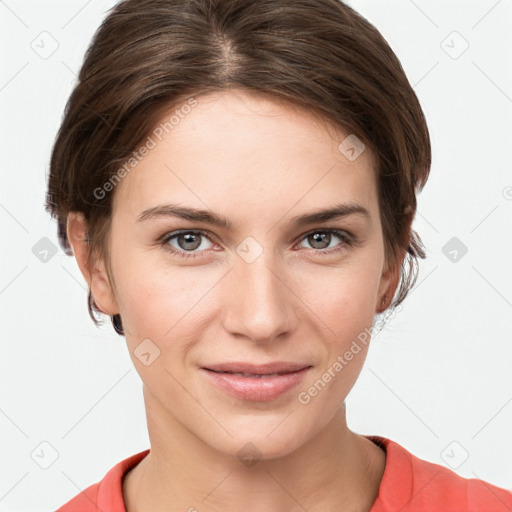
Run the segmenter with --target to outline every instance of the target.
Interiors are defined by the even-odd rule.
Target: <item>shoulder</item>
[[[126,512],[125,509],[122,491],[122,482],[126,473],[137,464],[149,453],[149,449],[133,455],[123,460],[110,469],[100,481],[91,485],[60,507],[56,512],[104,512],[108,510],[110,512]]]
[[[378,436],[366,436],[387,451],[386,464],[377,499],[370,512],[390,512],[399,509],[403,512],[432,512],[442,510],[446,512],[507,512],[512,511],[512,491],[501,488],[479,479],[473,478],[469,479],[463,477],[441,465],[420,459],[392,440]]]
[[[56,510],[58,512],[98,512],[97,503],[97,499],[100,482],[98,482],[88,487]]]

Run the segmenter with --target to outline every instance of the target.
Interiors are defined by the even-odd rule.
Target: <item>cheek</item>
[[[148,254],[141,255],[125,259],[124,263],[119,263],[117,276],[119,281],[118,287],[121,308],[128,346],[132,355],[142,341],[148,339],[155,343],[160,351],[158,363],[170,368],[174,366],[180,367],[183,359],[192,345],[201,339],[201,329],[204,324],[212,321],[211,316],[213,312],[209,293],[218,281],[222,274],[218,275],[214,271],[206,272],[198,268],[177,268],[160,257],[158,262]]]
[[[326,350],[326,356],[317,370],[299,390],[303,393],[297,397],[298,403],[314,416],[330,418],[345,399],[357,380],[364,364],[371,339],[371,329],[374,316],[374,298],[377,285],[371,273],[367,273],[365,279],[353,273],[333,281],[330,287],[324,288],[324,293],[318,293],[314,300],[314,308],[317,334],[322,329],[324,333],[319,335],[323,340],[323,345]]]
[[[167,331],[182,316],[186,313],[188,302],[193,299],[190,281],[188,286],[183,274],[172,268],[172,263],[167,264],[158,247],[150,250],[126,250],[112,256],[115,266],[117,287],[119,294],[120,308],[125,312],[126,320],[133,324],[134,332],[139,330],[142,335],[147,335],[146,331],[156,332]],[[129,246],[128,239],[124,245]]]
[[[356,380],[365,359],[370,339],[370,331],[374,317],[373,298],[375,291],[374,283],[355,280],[352,287],[350,282],[346,280],[338,284],[338,289],[324,294],[315,306],[320,313],[320,317],[323,324],[329,327],[329,333],[323,341],[327,346],[328,357],[320,371],[329,371],[332,378],[331,388],[344,387]],[[328,382],[330,378],[327,374],[325,377]],[[342,368],[336,362],[341,363]]]
[[[375,314],[375,302],[381,270],[379,263],[368,253],[339,268],[323,268],[308,276],[307,280],[302,280],[302,292],[310,311],[310,318],[314,318],[315,330],[323,339],[323,343],[327,351],[327,356],[318,371],[307,385],[315,381],[323,396],[315,402],[329,402],[334,408],[340,397],[345,397],[357,379],[364,363],[371,338],[371,329]]]
[[[359,328],[363,329],[367,324],[372,322],[375,314],[375,300],[379,284],[380,270],[373,260],[355,259],[355,258],[336,268],[330,267],[320,267],[299,273],[300,278],[296,279],[294,286],[299,291],[297,295],[302,298],[310,311],[320,319],[338,335],[348,334],[348,331]]]

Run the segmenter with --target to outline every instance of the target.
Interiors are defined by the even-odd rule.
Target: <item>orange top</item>
[[[512,492],[478,479],[466,479],[443,466],[420,459],[392,440],[378,436],[364,436],[386,450],[386,463],[377,498],[369,512],[438,512],[442,510],[448,512],[512,512]],[[120,462],[107,472],[101,481],[92,485],[63,505],[57,512],[126,512],[122,491],[122,480],[125,474],[149,453],[149,449],[131,456]]]

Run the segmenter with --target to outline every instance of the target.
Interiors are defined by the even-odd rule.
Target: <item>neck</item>
[[[376,499],[385,464],[385,452],[366,438],[349,430],[346,424],[345,403],[340,407],[327,425],[316,435],[298,449],[282,457],[258,460],[254,465],[244,464],[239,459],[213,449],[175,420],[164,414],[163,409],[152,397],[145,395],[151,449],[149,454],[127,474],[123,482],[123,492],[127,512],[154,511],[211,511],[234,512],[242,509],[246,512],[306,510],[310,512],[326,512],[343,510],[347,512],[367,512]]]

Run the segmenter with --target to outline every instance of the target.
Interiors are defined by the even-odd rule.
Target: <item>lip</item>
[[[207,377],[211,383],[230,395],[243,400],[258,401],[268,401],[275,400],[297,386],[304,378],[306,374],[312,366],[305,364],[289,362],[275,362],[255,365],[250,363],[236,362],[220,363],[200,368]]]
[[[245,373],[256,375],[266,375],[274,373],[288,373],[300,370],[311,365],[310,364],[293,362],[279,361],[257,364],[233,361],[235,362],[227,362],[216,364],[210,364],[202,368],[218,372]]]

